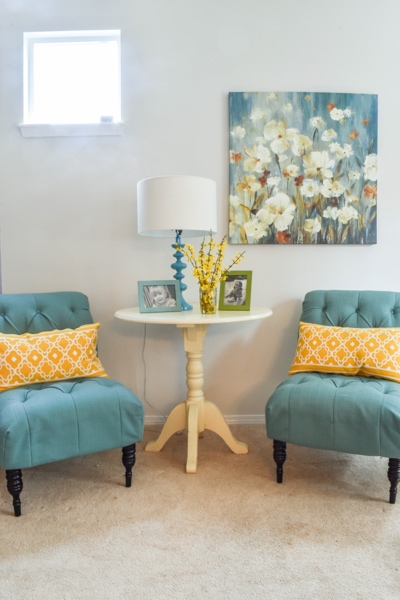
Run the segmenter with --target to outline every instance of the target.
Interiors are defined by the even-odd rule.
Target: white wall
[[[148,326],[144,354],[147,376],[146,399],[144,395],[143,326],[117,321],[113,316],[116,309],[137,304],[136,280],[169,278],[172,253],[167,239],[150,240],[136,234],[136,182],[144,177],[174,174],[192,174],[216,179],[218,187],[218,239],[227,232],[228,192],[228,91],[330,91],[379,94],[379,151],[378,244],[370,247],[228,246],[227,259],[243,247],[247,256],[241,268],[253,270],[252,304],[271,306],[275,316],[257,323],[210,327],[205,342],[205,393],[231,419],[252,420],[251,415],[262,415],[269,394],[286,373],[293,356],[301,300],[309,288],[400,289],[398,271],[400,204],[397,190],[399,123],[399,107],[400,3],[396,0],[288,0],[284,2],[265,0],[115,0],[106,3],[95,0],[0,0],[0,218],[4,293],[74,289],[88,293],[94,318],[101,321],[100,354],[108,373],[131,387],[146,403],[147,417],[165,414],[185,396],[184,356],[181,336],[174,327]],[[25,30],[122,29],[123,119],[126,125],[123,137],[22,139],[17,126],[22,119],[22,35]],[[187,268],[188,300],[196,300],[197,288]]]

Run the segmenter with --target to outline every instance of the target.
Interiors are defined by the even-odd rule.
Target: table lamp
[[[192,306],[183,298],[183,292],[187,289],[187,285],[182,282],[184,276],[182,272],[187,265],[181,260],[184,255],[182,251],[176,248],[185,247],[181,242],[181,236],[192,237],[203,236],[216,233],[217,214],[216,203],[216,182],[210,179],[196,176],[167,176],[144,179],[138,182],[137,189],[138,234],[153,237],[175,237],[175,243],[171,246],[176,250],[173,255],[176,260],[171,266],[176,272],[173,277],[179,282],[182,310],[191,310]]]

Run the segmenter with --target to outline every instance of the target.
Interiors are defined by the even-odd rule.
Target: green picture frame
[[[151,280],[149,281],[138,281],[138,288],[139,308],[140,312],[146,313],[151,312],[177,312],[182,310],[179,283],[175,280]]]
[[[220,283],[219,310],[248,311],[250,310],[251,300],[252,278],[252,271],[236,271],[229,271],[226,279]]]

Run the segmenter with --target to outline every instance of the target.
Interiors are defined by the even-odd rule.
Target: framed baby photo
[[[180,311],[182,310],[180,296],[179,283],[174,280],[153,280],[151,281],[138,281],[138,286],[139,306],[140,312],[165,312]]]
[[[229,271],[229,272],[225,280],[220,283],[219,310],[250,310],[252,279],[252,271]]]

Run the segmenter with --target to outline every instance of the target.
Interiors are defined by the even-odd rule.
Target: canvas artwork
[[[287,92],[234,92],[229,94],[230,166],[229,243],[234,244],[375,244],[377,225],[377,114],[378,100],[375,94],[315,93]]]

